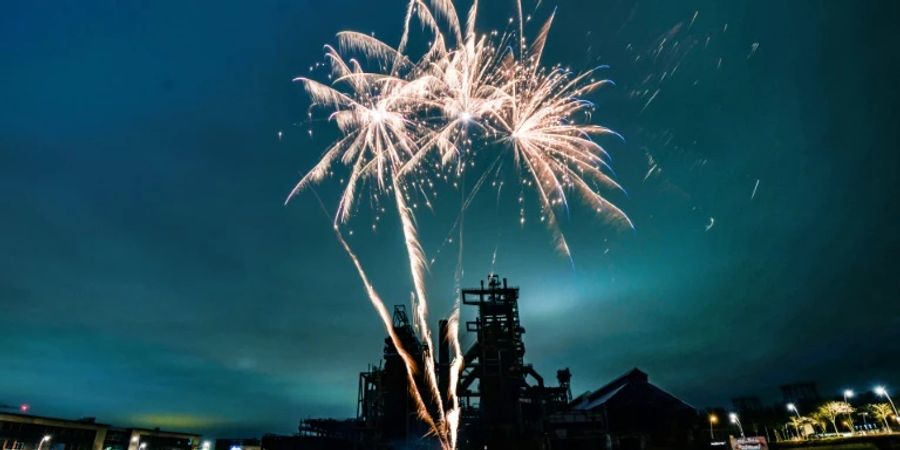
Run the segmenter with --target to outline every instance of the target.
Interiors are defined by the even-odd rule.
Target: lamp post
[[[794,403],[788,403],[786,406],[788,411],[791,411],[795,413],[798,419],[798,422],[796,427],[797,436],[802,439],[802,433],[799,428],[800,424],[799,420],[802,420],[802,416],[799,413],[798,409]]]
[[[718,417],[714,414],[710,414],[709,416],[710,438],[711,442],[714,441],[714,433],[713,426],[718,423]]]
[[[853,397],[855,395],[853,391],[849,389],[847,389],[843,391],[844,402],[849,404],[849,399]]]
[[[788,410],[794,412],[797,416],[798,418],[802,418],[802,416],[800,415],[796,406],[794,403],[788,403],[786,406]]]
[[[44,443],[49,442],[52,438],[52,436],[48,435],[44,435],[46,436],[43,436],[38,445],[37,450],[42,450]]]
[[[731,423],[737,425],[741,434],[741,438],[745,438],[744,429],[743,431],[742,425],[737,414],[733,412],[729,414],[729,418]]]
[[[850,389],[845,389],[843,393],[844,402],[850,407],[850,399],[856,394]],[[847,416],[847,422],[851,424],[848,428],[850,428],[850,432],[852,433],[856,430],[852,430],[852,413],[848,411]]]
[[[885,387],[881,386],[875,386],[874,391],[877,395],[886,397],[892,408],[894,412],[895,416],[900,417],[894,404],[890,396]]]

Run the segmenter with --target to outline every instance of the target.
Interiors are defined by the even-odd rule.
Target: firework
[[[573,192],[599,214],[631,227],[629,217],[600,193],[601,188],[622,189],[608,174],[608,154],[591,137],[615,132],[588,122],[594,106],[583,98],[610,81],[595,78],[596,69],[576,74],[560,66],[542,67],[543,52],[553,20],[552,13],[529,45],[524,36],[523,4],[517,2],[518,27],[512,32],[476,34],[478,2],[474,1],[462,22],[451,0],[409,0],[399,45],[395,48],[369,35],[353,32],[338,33],[338,48],[325,46],[331,81],[329,85],[304,77],[297,78],[312,99],[311,109],[324,109],[342,134],[290,193],[287,200],[329,176],[339,164],[350,170],[332,223],[339,241],[353,262],[372,303],[406,365],[409,385],[420,416],[445,449],[455,449],[460,409],[455,387],[463,362],[458,336],[459,312],[458,303],[451,314],[446,337],[454,351],[447,397],[449,404],[445,406],[438,388],[431,331],[428,325],[427,264],[410,201],[443,172],[459,177],[468,163],[466,150],[478,145],[509,150],[514,161],[537,191],[542,219],[550,230],[558,250],[567,256],[571,253],[556,218],[556,210],[568,207],[568,194]],[[420,369],[394,334],[389,314],[358,259],[341,232],[341,226],[351,218],[365,186],[374,197],[392,197],[400,220],[413,286],[415,325],[424,344],[424,386],[417,386],[415,376]],[[417,20],[432,39],[422,57],[415,59],[406,54],[413,22]],[[435,411],[430,411],[420,389],[430,394]],[[488,168],[468,198],[474,195],[490,172]]]

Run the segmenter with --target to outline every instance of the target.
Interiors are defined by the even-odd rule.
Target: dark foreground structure
[[[506,280],[493,275],[478,288],[462,290],[462,305],[477,307],[477,319],[465,324],[466,331],[475,335],[475,341],[464,353],[464,365],[456,387],[461,404],[459,449],[573,450],[588,449],[683,449],[694,448],[693,433],[697,420],[697,411],[689,405],[650,383],[647,375],[636,368],[604,386],[573,399],[570,387],[572,375],[568,369],[557,370],[555,385],[550,385],[525,359],[524,328],[520,325],[518,303],[519,289],[508,286]],[[428,430],[417,417],[402,359],[390,339],[386,339],[382,363],[360,374],[357,418],[348,420],[312,419],[301,422],[299,435],[293,438],[272,436],[262,439],[263,450],[352,449],[438,449],[437,441],[424,437]],[[403,306],[395,306],[392,325],[403,346],[421,367],[430,356],[416,335]],[[448,323],[441,320],[439,328],[441,338],[435,363],[441,395],[446,404],[450,382],[450,347],[445,339]],[[422,398],[431,398],[430,393],[422,391]]]

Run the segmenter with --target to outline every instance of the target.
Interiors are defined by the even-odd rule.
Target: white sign
[[[747,437],[742,437],[738,438],[732,437],[731,442],[732,450],[768,450],[766,438],[762,436],[749,436]]]

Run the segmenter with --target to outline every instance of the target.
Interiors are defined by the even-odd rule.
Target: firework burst
[[[428,325],[427,264],[410,201],[443,172],[459,177],[466,165],[467,150],[478,146],[509,150],[516,165],[526,174],[522,181],[535,187],[544,220],[560,253],[571,255],[555,214],[567,206],[569,194],[574,193],[600,215],[630,227],[629,217],[601,194],[601,189],[622,189],[609,175],[608,155],[592,137],[615,132],[589,122],[593,105],[583,98],[610,81],[595,78],[596,69],[576,74],[560,66],[542,67],[543,52],[553,20],[552,13],[529,45],[525,39],[522,3],[517,1],[518,26],[511,32],[476,33],[478,2],[474,1],[462,22],[451,0],[409,0],[399,45],[395,48],[369,35],[353,32],[338,33],[338,48],[326,46],[330,84],[298,76],[311,99],[311,110],[326,110],[342,136],[325,151],[318,163],[297,183],[287,200],[329,176],[341,165],[350,170],[332,223],[340,243],[351,258],[372,303],[406,365],[409,388],[420,416],[445,449],[455,449],[460,409],[455,385],[462,367],[462,354],[458,339],[459,308],[457,303],[450,318],[447,335],[438,337],[449,341],[454,351],[446,406],[438,388],[431,331]],[[419,366],[395,335],[386,308],[340,228],[352,217],[365,186],[371,196],[392,197],[401,224],[413,286],[414,322],[424,345],[423,368]],[[432,38],[422,56],[415,60],[406,54],[412,24],[417,21]],[[423,371],[424,387],[416,383],[418,371]],[[476,191],[490,170],[476,183]]]

